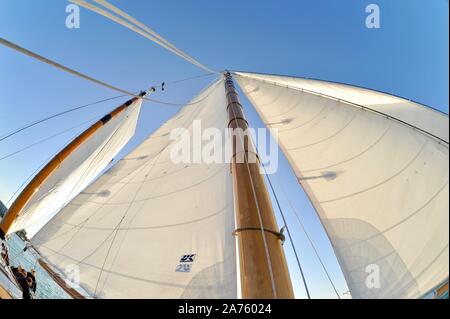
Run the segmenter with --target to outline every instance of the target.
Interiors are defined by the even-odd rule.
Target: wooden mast
[[[27,186],[22,191],[13,203],[1,221],[0,226],[0,238],[5,240],[5,237],[8,233],[16,218],[21,214],[22,210],[26,205],[32,196],[39,188],[46,179],[58,168],[60,164],[82,144],[94,134],[98,130],[108,122],[126,109],[134,102],[148,94],[145,92],[141,92],[138,97],[134,97],[118,107],[95,123],[70,143],[46,164],[43,169],[38,172]]]
[[[236,208],[237,229],[235,233],[238,238],[242,297],[247,299],[260,298],[294,298],[293,290],[281,241],[282,237],[278,230],[273,210],[263,176],[260,172],[260,164],[258,156],[252,143],[247,135],[238,134],[245,131],[249,127],[246,119],[235,88],[231,74],[228,71],[225,75],[225,86],[227,101],[227,109],[229,122],[228,127],[234,130],[232,168]]]

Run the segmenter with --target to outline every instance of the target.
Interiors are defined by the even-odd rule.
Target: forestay
[[[410,101],[382,93],[347,85],[313,80],[238,72],[236,77],[242,89],[252,103],[267,126],[278,129],[279,143],[318,214],[329,236],[353,298],[417,298],[448,278],[449,270],[448,234],[449,230],[449,206],[448,187],[449,171],[448,134],[449,128],[447,115]]]
[[[27,203],[9,231],[11,233],[24,228],[30,237],[36,232],[52,217],[73,198],[77,195],[86,187],[102,172],[134,134],[143,99],[139,99],[109,121],[99,129],[66,158],[60,164],[40,186]]]
[[[81,286],[94,297],[103,298],[236,298],[237,288],[234,228],[234,213],[232,183],[229,164],[182,163],[176,164],[171,159],[171,147],[177,142],[170,139],[172,129],[187,128],[192,134],[194,120],[201,120],[202,128],[212,127],[223,129],[227,127],[226,104],[223,80],[219,80],[209,87],[134,150],[72,201],[33,238],[33,244],[52,266],[61,272],[79,266]],[[191,152],[200,145],[190,143]]]

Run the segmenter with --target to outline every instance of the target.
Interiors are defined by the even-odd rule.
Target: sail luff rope
[[[132,24],[109,12],[105,10],[100,7],[94,5],[83,0],[68,0],[74,3],[103,16],[135,32],[156,43],[166,49],[170,51],[194,65],[208,72],[218,73],[205,66],[173,45],[159,35],[155,32],[138,21],[119,9],[113,6],[105,1],[101,1],[103,5],[118,14],[119,14],[129,20]],[[143,30],[141,26],[146,27]]]

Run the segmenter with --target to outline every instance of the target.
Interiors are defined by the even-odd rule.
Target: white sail
[[[29,200],[21,213],[14,222],[9,232],[10,233],[23,229],[27,231],[28,235],[32,236],[53,216],[73,198],[77,195],[97,177],[113,159],[134,134],[142,102],[141,98],[133,103],[122,112],[110,120],[83,143],[63,161],[60,165],[42,184]]]
[[[79,266],[81,286],[93,296],[101,298],[236,298],[237,288],[234,228],[234,212],[232,182],[229,164],[180,163],[176,165],[171,158],[171,147],[175,143],[169,137],[173,129],[185,128],[192,132],[193,120],[201,120],[202,127],[227,128],[226,100],[223,80],[219,80],[203,92],[134,150],[72,201],[33,238],[33,244],[51,265],[62,272],[73,265]],[[192,152],[198,145],[192,142],[190,148]]]
[[[449,191],[448,187],[449,171],[449,158],[448,139],[449,123],[447,115],[407,100],[382,93],[346,85],[322,81],[238,72],[236,77],[241,87],[267,126],[278,129],[279,143],[323,223],[331,241],[353,297],[358,298],[417,298],[448,278],[449,270]]]

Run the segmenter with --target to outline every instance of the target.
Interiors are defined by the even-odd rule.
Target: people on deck
[[[31,292],[34,294],[35,294],[36,290],[36,285],[37,287],[36,280],[36,273],[34,269],[31,270],[31,271],[27,273],[27,282],[29,278],[31,283],[29,284]]]
[[[8,249],[6,245],[2,242],[2,245],[1,256],[7,266],[9,266],[9,258]]]
[[[23,299],[31,299],[30,288],[30,283],[28,283],[33,281],[29,277],[27,281],[27,272],[20,265],[17,267],[11,267],[11,269],[13,273],[16,278],[19,285],[22,290],[23,294],[22,295]]]

